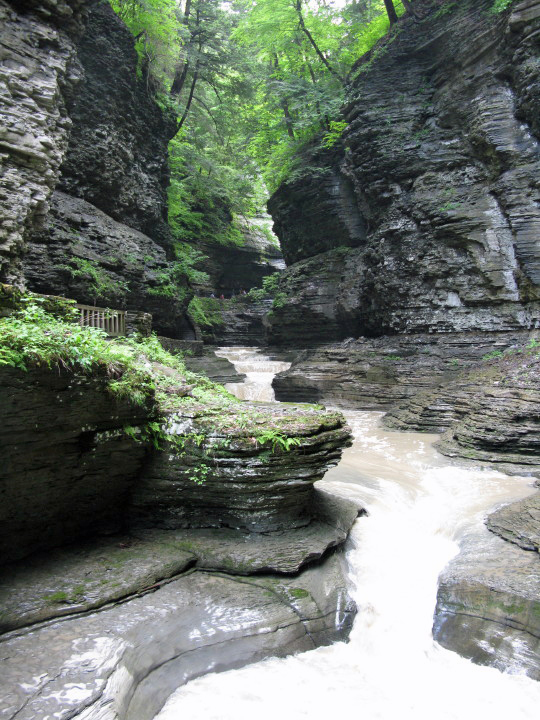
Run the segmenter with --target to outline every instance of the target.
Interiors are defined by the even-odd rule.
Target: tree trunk
[[[198,62],[192,79],[190,91],[184,112],[177,126],[176,130],[176,134],[180,131],[188,115],[193,98],[194,92],[198,77]]]
[[[299,24],[302,31],[304,33],[315,50],[317,54],[330,73],[336,77],[344,85],[344,80],[330,64],[319,48],[310,32],[304,22],[302,11],[302,0],[296,0],[296,9],[299,21]]]
[[[180,61],[176,67],[172,85],[171,86],[170,94],[173,96],[179,96],[183,90],[189,66],[189,60],[184,61]],[[183,25],[187,26],[190,14],[192,0],[186,0],[186,4],[182,21]]]
[[[289,108],[287,99],[283,98],[280,103],[284,114],[285,119],[285,123],[289,137],[294,140],[295,136],[293,125],[293,120]],[[279,64],[278,55],[274,53],[274,62],[273,64],[276,71],[279,71]]]
[[[396,23],[398,19],[394,5],[392,0],[384,0],[385,7],[387,12],[390,23],[390,27],[391,26]]]

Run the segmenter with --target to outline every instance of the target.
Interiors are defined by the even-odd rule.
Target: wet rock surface
[[[27,720],[54,715],[104,720],[151,720],[174,689],[199,675],[237,667],[271,656],[278,656],[310,649],[346,637],[354,614],[354,607],[347,595],[343,561],[339,554],[334,554],[318,567],[309,568],[293,578],[265,575],[249,578],[200,571],[192,572],[161,587],[154,592],[79,618],[65,619],[28,632],[13,633],[2,638],[0,646],[7,659],[3,669],[3,695],[1,710],[3,717]]]
[[[525,550],[540,552],[540,492],[536,492],[533,496],[501,508],[488,516],[486,523],[488,529]]]
[[[537,552],[526,552],[515,545],[485,531],[481,536],[474,536],[461,545],[459,555],[451,561],[440,576],[434,620],[434,638],[442,645],[480,664],[487,664],[508,672],[524,670],[531,677],[540,680],[540,564]]]
[[[361,509],[351,502],[318,491],[314,498],[314,517],[307,527],[257,535],[225,528],[217,530],[151,530],[99,538],[85,543],[33,555],[23,561],[5,566],[0,574],[0,633],[63,616],[72,616],[98,608],[114,601],[149,592],[192,568],[224,572],[244,576],[269,574],[295,575],[307,566],[323,559],[331,549],[343,544]]]
[[[269,343],[309,345],[363,335],[434,332],[495,331],[533,328],[538,322],[538,206],[534,199],[538,193],[538,30],[540,3],[516,3],[503,15],[489,14],[490,1],[465,0],[440,13],[436,3],[423,21],[402,20],[401,29],[380,51],[360,62],[351,89],[351,100],[344,113],[348,124],[341,147],[305,157],[305,169],[277,190],[269,204],[288,264],[281,286],[289,301],[271,317]],[[329,219],[338,218],[335,226],[320,220],[321,208]]]

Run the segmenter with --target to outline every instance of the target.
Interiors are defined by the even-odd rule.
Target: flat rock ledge
[[[312,521],[305,527],[263,534],[253,534],[231,529],[188,529],[172,530],[154,529],[97,539],[84,543],[39,553],[2,567],[0,577],[0,632],[6,632],[56,618],[76,615],[96,609],[113,602],[150,592],[184,573],[197,569],[247,576],[264,574],[295,575],[309,564],[320,562],[330,550],[343,544],[358,515],[365,512],[354,503],[321,490],[315,492]]]
[[[515,544],[524,550],[540,552],[540,491],[531,496],[503,507],[488,516],[486,523],[488,529],[506,540]]]
[[[289,370],[276,375],[273,384],[277,400],[291,402],[315,402],[358,410],[389,410],[420,392],[450,382],[467,369],[476,367],[486,354],[495,353],[526,343],[530,336],[528,332],[426,333],[384,336],[375,338],[363,337],[306,349],[296,355]],[[430,432],[440,431],[433,428]]]
[[[444,647],[454,651],[478,664],[489,665],[510,673],[525,671],[528,676],[540,681],[540,561],[537,552],[528,552],[482,529],[481,534],[464,541],[458,556],[450,562],[440,577],[433,631],[434,638]]]
[[[235,668],[272,656],[284,656],[347,638],[356,609],[347,592],[346,573],[342,552],[336,550],[322,561],[293,576],[264,574],[248,577],[196,569],[156,588],[154,592],[109,605],[100,610],[47,623],[41,626],[4,635],[0,642],[3,659],[1,717],[20,720],[54,717],[60,720],[151,720],[176,688],[203,674]]]

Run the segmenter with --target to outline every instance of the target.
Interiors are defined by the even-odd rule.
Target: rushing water
[[[228,390],[242,400],[274,401],[275,397],[272,385],[272,380],[275,374],[289,369],[291,362],[275,361],[264,355],[257,348],[243,347],[223,347],[216,350],[216,355],[227,359],[234,364],[236,370],[246,375],[245,381],[240,383],[231,383],[224,385]]]
[[[482,520],[487,510],[500,503],[524,497],[531,492],[530,479],[510,477],[497,472],[453,467],[431,447],[435,436],[411,433],[393,433],[380,428],[381,413],[356,412],[347,414],[355,436],[354,446],[346,451],[338,467],[330,471],[322,482],[327,489],[362,502],[370,514],[355,523],[348,545],[351,593],[360,608],[348,644],[339,643],[284,659],[271,659],[239,670],[204,676],[177,690],[157,717],[161,720],[239,720],[294,719],[329,720],[337,712],[369,720],[534,720],[540,706],[540,684],[522,675],[502,673],[492,668],[477,666],[436,644],[431,633],[439,572],[458,551],[458,541],[463,537],[486,532]],[[260,354],[236,348],[238,363],[228,348],[223,352],[250,378],[260,375],[256,364],[269,362]]]

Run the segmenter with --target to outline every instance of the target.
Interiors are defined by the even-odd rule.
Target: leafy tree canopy
[[[109,0],[133,33],[139,58],[139,73],[162,105],[172,110],[177,118],[177,132],[170,145],[171,182],[169,198],[171,227],[179,242],[194,244],[201,239],[226,243],[239,241],[234,228],[234,215],[252,216],[263,209],[266,196],[293,171],[296,152],[316,138],[325,146],[337,141],[345,125],[340,115],[350,71],[356,61],[387,33],[394,21],[390,7],[399,15],[410,9],[411,1],[385,0],[208,0]]]

